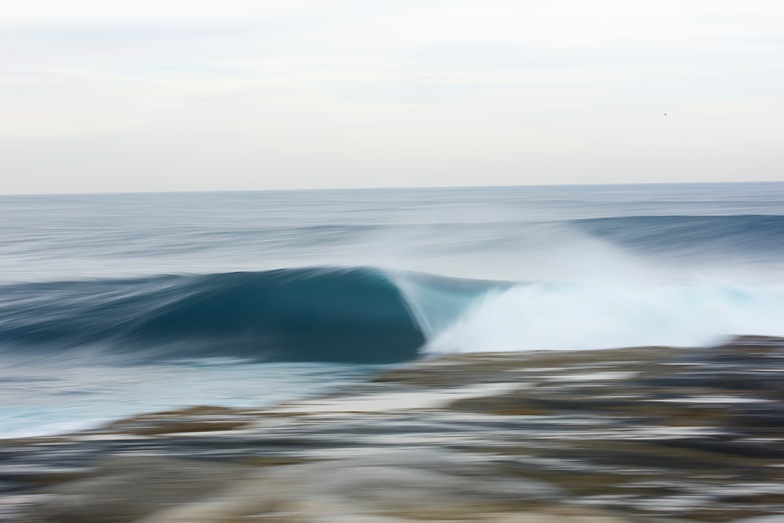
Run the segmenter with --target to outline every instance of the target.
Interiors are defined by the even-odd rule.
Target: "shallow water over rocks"
[[[475,521],[548,523],[552,522],[709,521],[783,521],[784,506],[784,339],[746,336],[722,347],[695,349],[652,347],[596,351],[471,354],[426,360],[379,375],[372,381],[320,398],[263,409],[197,408],[139,416],[99,429],[70,435],[0,441],[0,519],[27,523],[128,522],[150,523],[245,522],[352,522]]]

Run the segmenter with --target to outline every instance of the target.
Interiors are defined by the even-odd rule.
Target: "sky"
[[[129,3],[100,0],[30,0],[4,5],[0,30],[0,194],[436,186],[745,181],[784,180],[784,3],[780,0],[290,0],[137,0]]]

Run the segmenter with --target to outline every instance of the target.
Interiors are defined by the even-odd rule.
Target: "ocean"
[[[263,406],[325,392],[410,360],[433,355],[481,351],[573,350],[654,345],[708,347],[736,334],[784,336],[784,183],[619,185],[25,196],[0,196],[0,438],[68,432],[140,413],[194,405]]]

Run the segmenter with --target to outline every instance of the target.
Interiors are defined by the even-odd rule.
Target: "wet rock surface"
[[[20,440],[0,440],[0,520],[28,523],[59,522],[132,522],[153,523],[278,521],[325,522],[482,521],[547,523],[551,522],[710,521],[782,522],[784,510],[784,339],[745,336],[725,346],[704,349],[642,348],[591,351],[461,355],[426,360],[377,376],[374,380],[325,397],[258,410],[203,407],[139,416],[88,432]]]

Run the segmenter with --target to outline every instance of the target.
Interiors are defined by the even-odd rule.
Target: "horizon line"
[[[586,183],[539,183],[512,185],[505,184],[495,185],[444,185],[422,186],[378,186],[327,187],[295,188],[237,189],[209,189],[177,190],[143,191],[112,191],[78,192],[36,193],[0,193],[0,198],[9,197],[28,197],[79,196],[163,194],[195,194],[220,193],[274,192],[355,191],[390,190],[427,190],[442,189],[447,190],[454,189],[515,188],[534,187],[538,188],[553,187],[586,187],[621,186],[707,185],[756,184],[775,184],[784,183],[784,180],[753,180],[751,181],[697,181],[675,182],[622,182],[610,183],[606,182]]]

